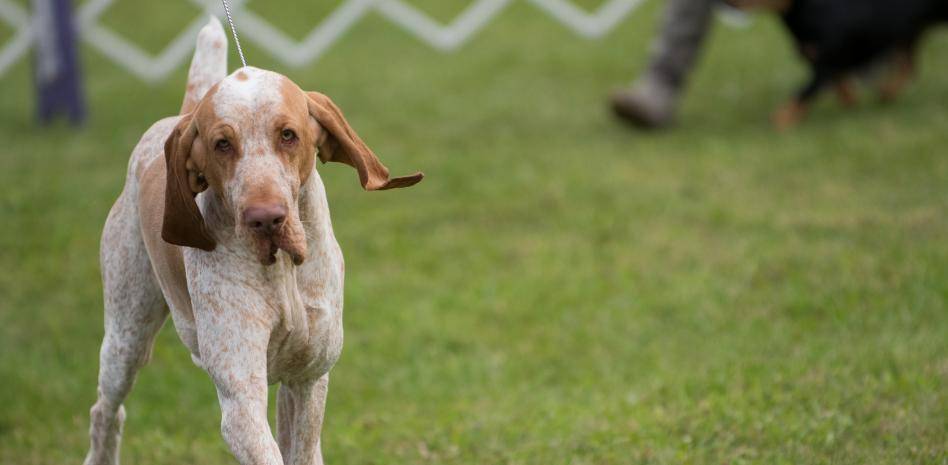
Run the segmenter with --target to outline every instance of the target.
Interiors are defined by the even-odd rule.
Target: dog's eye
[[[217,141],[215,145],[215,149],[220,152],[228,152],[230,151],[232,147],[229,141],[225,139],[222,139]]]
[[[288,143],[294,142],[297,138],[297,136],[295,132],[289,129],[284,129],[281,133],[281,138],[283,142]]]

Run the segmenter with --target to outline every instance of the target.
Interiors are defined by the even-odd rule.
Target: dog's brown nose
[[[287,210],[285,206],[273,204],[275,205],[264,205],[248,207],[244,210],[243,217],[244,225],[254,232],[265,234],[269,234],[280,228],[286,218]]]

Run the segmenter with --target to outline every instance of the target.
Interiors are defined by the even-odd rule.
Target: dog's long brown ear
[[[183,117],[165,143],[165,158],[167,173],[165,196],[165,205],[161,235],[166,242],[176,245],[197,248],[211,252],[216,246],[216,242],[207,229],[205,222],[195,201],[195,195],[207,188],[206,181],[193,168],[193,164],[189,163],[191,148],[197,134],[197,129],[193,122],[193,113]]]
[[[412,186],[423,179],[424,175],[420,172],[405,177],[390,178],[388,170],[350,126],[341,111],[329,97],[317,92],[307,92],[309,109],[310,114],[328,134],[319,145],[319,158],[324,163],[331,161],[348,164],[357,170],[364,190],[382,190]]]

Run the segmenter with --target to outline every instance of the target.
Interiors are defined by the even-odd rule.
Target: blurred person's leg
[[[647,68],[632,86],[615,92],[612,97],[612,107],[617,115],[639,126],[652,128],[665,127],[673,122],[680,95],[700,51],[701,45],[708,31],[713,11],[714,0],[669,0],[664,15],[662,27],[658,38],[654,44]]]

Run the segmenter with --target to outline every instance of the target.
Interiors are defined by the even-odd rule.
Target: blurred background
[[[948,459],[948,159],[948,32],[934,29],[920,49],[918,76],[897,101],[883,106],[869,95],[851,110],[824,96],[801,126],[782,134],[772,130],[767,116],[808,74],[777,18],[769,14],[719,20],[693,75],[674,131],[640,132],[612,117],[606,100],[611,89],[628,84],[644,66],[663,1],[540,0],[248,1],[232,5],[249,64],[285,73],[303,87],[331,95],[366,141],[396,174],[424,170],[428,177],[415,189],[365,194],[349,168],[322,164],[336,233],[347,260],[346,348],[332,376],[322,447],[328,463],[634,464],[946,463]],[[0,267],[0,464],[78,463],[85,454],[103,328],[97,242],[107,213],[122,187],[128,155],[146,128],[180,108],[195,27],[207,21],[200,1],[78,1],[79,57],[87,117],[78,128],[65,119],[39,125],[28,0],[0,0]],[[220,414],[212,382],[191,361],[169,323],[129,399],[122,455],[125,463],[234,463],[219,434]],[[231,42],[231,70],[239,62]]]

